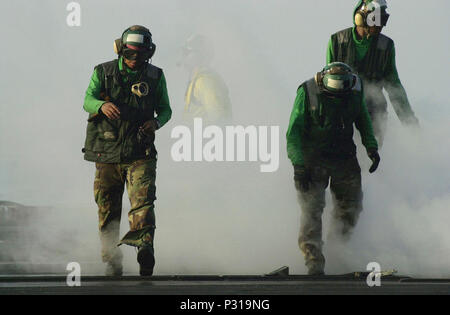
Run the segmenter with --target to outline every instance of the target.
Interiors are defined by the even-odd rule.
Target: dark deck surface
[[[398,276],[388,276],[382,278],[380,287],[369,287],[366,283],[366,273],[362,273],[357,276],[355,274],[315,277],[301,275],[279,276],[160,276],[147,277],[129,276],[116,277],[94,276],[86,276],[81,278],[81,287],[67,287],[65,276],[43,275],[10,275],[0,276],[0,294],[85,294],[89,295],[102,294],[110,295],[115,294],[185,295],[290,295],[313,294],[444,294],[450,294],[450,279],[415,279]]]

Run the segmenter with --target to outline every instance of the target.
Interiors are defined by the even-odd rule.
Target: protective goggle
[[[132,45],[130,49],[130,45],[126,45],[123,50],[123,55],[126,59],[131,60],[135,60],[139,59],[143,60],[148,59],[151,53],[150,49],[133,46]]]

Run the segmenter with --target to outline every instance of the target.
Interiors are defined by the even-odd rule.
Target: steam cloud
[[[153,63],[164,68],[174,117],[158,134],[156,145],[159,151],[157,186],[156,274],[263,274],[284,265],[290,266],[292,273],[306,273],[297,243],[300,209],[296,200],[292,169],[285,152],[285,134],[297,87],[324,66],[326,45],[331,34],[351,25],[351,14],[356,1],[324,1],[252,0],[208,1],[204,0],[142,1],[79,1],[82,9],[81,27],[67,27],[65,3],[48,0],[38,2],[18,1],[3,3],[3,12],[10,12],[0,20],[4,49],[0,64],[4,74],[0,78],[0,169],[0,200],[11,200],[31,205],[51,206],[52,210],[35,218],[30,227],[34,237],[27,258],[35,262],[59,262],[80,261],[83,272],[102,273],[103,269],[82,262],[100,262],[96,207],[93,198],[94,165],[82,160],[81,148],[84,141],[87,114],[82,109],[84,94],[95,65],[115,58],[111,43],[129,25],[140,24],[150,27],[157,49]],[[379,171],[369,177],[367,156],[359,155],[363,171],[364,209],[351,241],[346,245],[325,243],[326,272],[335,273],[364,270],[368,262],[378,261],[384,269],[397,269],[405,275],[450,277],[450,211],[450,149],[448,145],[450,108],[446,95],[449,69],[448,60],[449,43],[443,39],[450,26],[446,14],[450,8],[448,1],[436,0],[424,5],[423,1],[412,0],[406,8],[396,1],[389,1],[390,21],[384,32],[395,40],[399,73],[415,112],[421,123],[419,132],[401,126],[393,110],[389,107],[389,121]],[[193,33],[205,34],[214,41],[215,55],[212,66],[223,76],[229,87],[236,125],[280,125],[280,169],[275,173],[259,173],[259,163],[175,163],[170,158],[170,130],[180,123],[188,74],[176,66],[182,44]],[[123,248],[125,256],[125,273],[137,273],[134,248]],[[129,203],[125,194],[121,234],[126,232]],[[324,219],[325,237],[331,204],[329,195]],[[434,24],[433,30],[422,25]]]

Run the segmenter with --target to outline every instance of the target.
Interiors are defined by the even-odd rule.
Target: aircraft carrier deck
[[[24,294],[39,295],[43,294],[48,295],[58,294],[69,295],[119,295],[224,295],[231,296],[260,295],[332,295],[337,294],[351,295],[355,294],[380,295],[414,294],[445,295],[450,294],[450,279],[417,279],[399,276],[390,276],[382,277],[380,286],[369,287],[366,282],[368,272],[339,275],[333,275],[316,277],[304,275],[179,275],[168,276],[158,275],[150,277],[143,277],[132,275],[126,275],[119,277],[93,276],[85,276],[80,278],[80,286],[67,286],[67,275],[0,275],[0,295],[19,295]]]

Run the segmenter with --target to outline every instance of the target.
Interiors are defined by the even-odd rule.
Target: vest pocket
[[[97,125],[97,138],[95,142],[94,148],[94,152],[101,153],[111,153],[117,150],[119,137],[118,127],[114,126],[119,121],[111,121],[107,118],[103,118]]]
[[[98,125],[97,128],[99,139],[106,142],[116,142],[118,139],[118,128],[114,127],[105,117]]]
[[[98,124],[100,123],[93,121],[89,122],[88,121],[87,129],[87,133],[86,137],[84,150],[87,152],[91,152],[87,154],[89,154],[97,152],[103,152],[104,144],[102,140],[100,139],[98,129]]]

